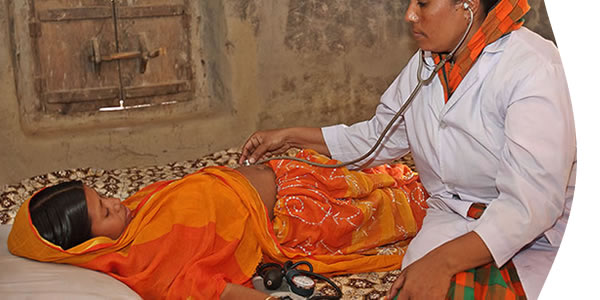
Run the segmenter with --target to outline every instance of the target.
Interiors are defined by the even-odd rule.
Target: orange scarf
[[[485,47],[494,42],[504,35],[521,27],[523,23],[523,16],[529,11],[530,7],[527,0],[500,0],[492,10],[488,14],[481,26],[468,42],[466,48],[454,58],[454,66],[451,62],[447,62],[438,74],[444,88],[445,102],[447,102],[452,94],[456,91],[460,83],[467,74]],[[437,64],[443,58],[438,54],[434,54],[434,60]]]
[[[135,216],[117,241],[104,237],[94,238],[70,249],[65,250],[45,240],[38,234],[29,217],[29,199],[22,205],[15,219],[8,241],[8,248],[13,254],[41,261],[71,264],[103,272],[125,283],[145,299],[167,298],[172,299],[217,299],[228,282],[249,285],[249,281],[262,257],[261,244],[272,243],[272,236],[268,233],[269,223],[264,206],[258,195],[243,176],[238,172],[227,168],[209,167],[176,181],[157,182],[141,190],[122,203],[134,211]]]

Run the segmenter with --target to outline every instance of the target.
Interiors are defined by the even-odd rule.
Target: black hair
[[[29,204],[29,210],[32,223],[42,237],[65,250],[77,245],[91,238],[91,223],[88,216],[87,205],[82,181],[68,181],[43,189],[32,197]]]

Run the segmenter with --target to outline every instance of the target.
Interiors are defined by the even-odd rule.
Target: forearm
[[[238,299],[259,300],[263,300],[270,296],[260,291],[236,284],[228,283],[220,297],[221,300],[234,300]]]
[[[448,242],[433,250],[429,255],[435,257],[437,261],[442,262],[442,268],[448,272],[447,274],[453,275],[460,272],[486,264],[492,262],[493,258],[489,250],[486,245],[476,232],[470,232],[466,234]]]
[[[414,262],[403,270],[388,292],[387,299],[391,299],[398,294],[398,299],[443,299],[447,293],[450,286],[452,276],[460,272],[486,264],[492,261],[492,256],[481,238],[474,232],[470,232],[464,235],[445,243]]]
[[[328,149],[321,131],[321,128],[309,127],[296,127],[285,129],[286,140],[292,147],[304,149],[309,148],[314,150],[320,153],[325,155],[330,156],[329,148]]]

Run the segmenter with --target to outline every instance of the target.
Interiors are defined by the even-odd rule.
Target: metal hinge
[[[40,22],[39,22],[33,21],[35,22],[30,22],[29,25],[30,36],[33,38],[37,38],[41,37],[41,26]]]

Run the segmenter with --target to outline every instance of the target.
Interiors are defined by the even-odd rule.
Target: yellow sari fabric
[[[134,218],[117,241],[104,237],[94,238],[70,249],[65,250],[45,240],[38,234],[29,217],[29,200],[23,204],[15,219],[8,241],[8,248],[13,254],[41,261],[71,264],[103,272],[125,283],[145,299],[167,298],[172,299],[217,299],[228,282],[248,285],[251,277],[262,258],[261,242],[265,242],[271,247],[275,247],[268,232],[259,237],[255,233],[269,227],[269,221],[263,204],[255,190],[239,172],[222,167],[209,167],[176,181],[158,182],[147,187],[122,202],[135,212]]]

